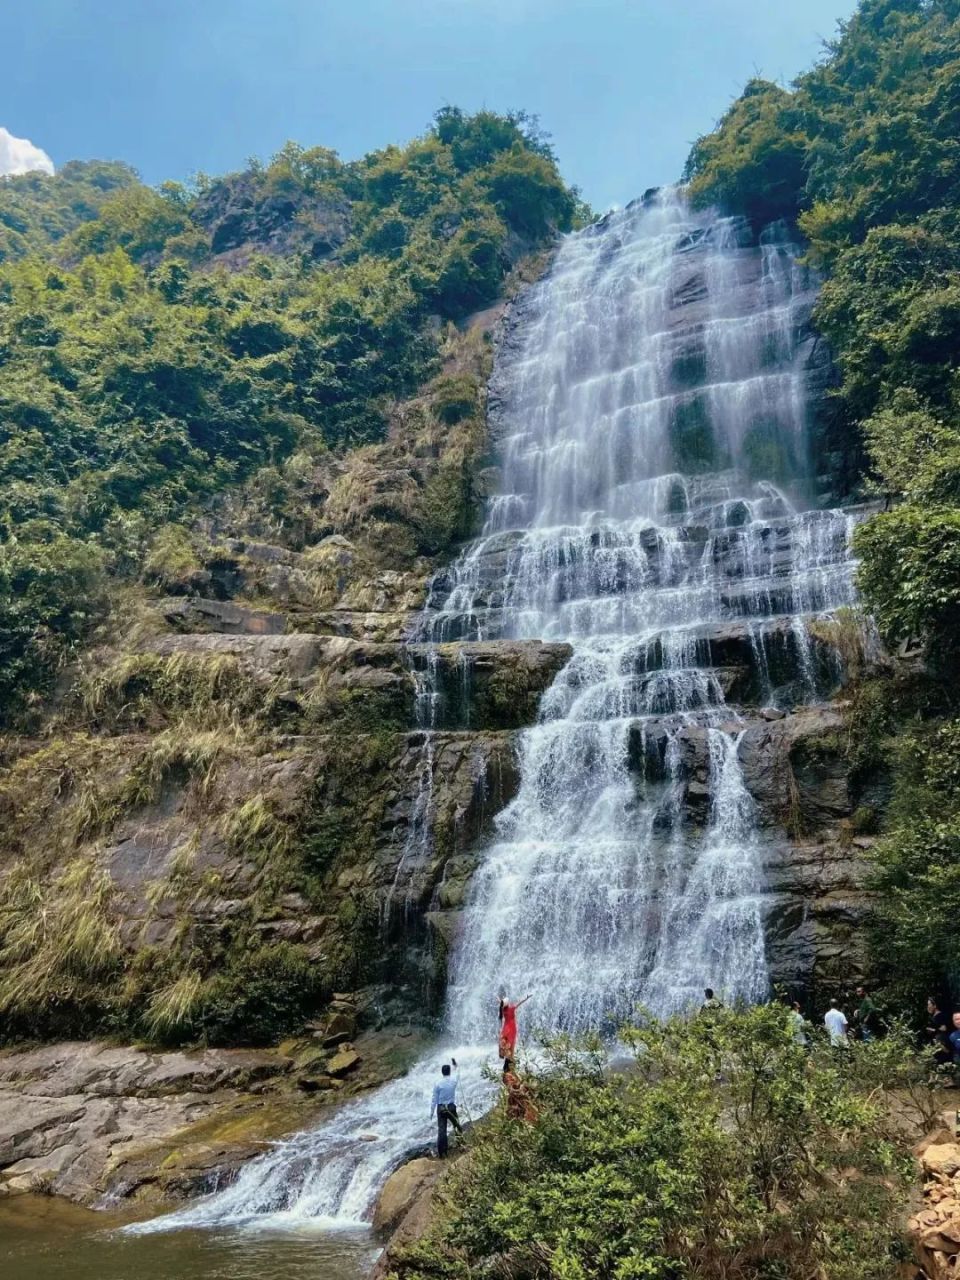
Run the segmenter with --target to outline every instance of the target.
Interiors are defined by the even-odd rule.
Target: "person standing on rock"
[[[499,1045],[499,1057],[504,1060],[512,1060],[515,1055],[517,1036],[517,1027],[516,1014],[518,1009],[530,999],[529,995],[515,1003],[511,1003],[502,995],[500,999],[498,1018],[500,1024]]]
[[[432,1097],[431,1116],[436,1114],[438,1127],[437,1136],[437,1157],[443,1159],[448,1153],[448,1141],[447,1128],[450,1123],[458,1135],[462,1135],[462,1127],[459,1120],[456,1102],[457,1080],[451,1073],[451,1064],[444,1063],[441,1068],[441,1078],[434,1086]]]
[[[845,1015],[839,1007],[836,999],[830,1001],[830,1006],[824,1018],[824,1023],[832,1045],[840,1045],[845,1044],[847,1040],[849,1024]]]

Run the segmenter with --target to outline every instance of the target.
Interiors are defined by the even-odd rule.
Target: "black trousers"
[[[458,1116],[456,1104],[439,1104],[437,1108],[437,1120],[438,1124],[437,1145],[438,1156],[442,1158],[447,1155],[448,1149],[447,1127],[450,1123],[458,1134],[462,1133],[462,1128]]]

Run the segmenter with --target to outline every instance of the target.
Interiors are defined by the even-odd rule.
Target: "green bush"
[[[48,692],[60,666],[87,637],[107,608],[106,577],[107,558],[99,547],[64,536],[54,536],[46,541],[0,543],[0,724],[13,722],[35,694]]]
[[[886,831],[874,850],[872,885],[877,895],[872,926],[873,952],[877,969],[898,1006],[920,1014],[925,996],[934,991],[960,998],[960,943],[951,924],[960,908],[960,721],[934,721],[907,727],[888,746],[894,768],[894,790],[889,809]]]
[[[960,508],[947,507],[923,508],[905,505],[876,516],[856,530],[854,546],[861,559],[858,575],[861,588],[871,605],[882,631],[893,640],[926,635],[936,638],[932,657],[943,665],[952,661],[960,635]]]
[[[436,381],[431,399],[431,406],[438,419],[449,425],[453,425],[477,414],[480,408],[479,388],[476,378],[471,375],[445,375]]]
[[[443,1188],[437,1219],[424,1239],[395,1253],[390,1275],[401,1280],[446,1280],[505,1275],[517,1280],[698,1276],[729,1280],[803,1280],[815,1274],[840,1280],[887,1280],[906,1253],[899,1223],[912,1173],[908,1136],[897,1129],[885,1106],[885,1089],[908,1090],[923,1078],[924,1064],[914,1059],[902,1038],[851,1047],[843,1059],[818,1039],[809,1055],[796,1040],[785,1009],[772,1006],[712,1018],[649,1024],[625,1032],[636,1058],[628,1071],[612,1072],[598,1046],[550,1045],[544,1072],[528,1077],[540,1116],[532,1126],[510,1118],[501,1106],[471,1135],[470,1150]]]
[[[265,1045],[275,1043],[284,1036],[301,1030],[305,1021],[316,1012],[324,994],[321,973],[300,944],[276,942],[231,955],[225,968],[208,980],[196,1018],[196,1024],[204,1039],[214,1045],[248,1044]]]
[[[698,139],[690,153],[685,175],[690,181],[692,195],[698,203],[717,203],[732,212],[742,213],[759,227],[783,217],[795,222],[803,201],[806,181],[806,139],[801,126],[801,112],[794,96],[770,82],[753,78],[723,118],[715,132]]]

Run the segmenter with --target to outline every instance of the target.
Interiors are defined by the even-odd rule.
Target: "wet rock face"
[[[163,635],[144,641],[140,651],[170,659],[180,655],[231,657],[263,684],[282,680],[281,711],[292,721],[315,709],[314,721],[329,731],[340,717],[356,729],[402,731],[416,723],[414,706],[418,672],[434,664],[440,696],[432,720],[432,728],[494,730],[523,727],[536,721],[540,699],[572,652],[570,645],[527,641],[499,641],[443,645],[431,652],[424,646],[357,640],[346,636],[287,633],[272,621],[283,617],[219,603],[190,601],[190,611],[207,604],[237,624],[219,630]],[[184,617],[178,607],[173,617]]]
[[[434,663],[438,697],[431,712],[434,727],[496,729],[520,728],[536,721],[542,696],[572,654],[572,647],[564,643],[504,640],[500,641],[448,643],[434,647],[412,644],[406,648],[415,670],[424,670]]]
[[[866,856],[874,838],[856,833],[854,819],[864,803],[867,784],[852,777],[844,746],[843,708],[829,705],[804,706],[786,713],[765,708],[733,714],[726,731],[739,735],[739,753],[744,783],[754,803],[762,837],[764,878],[771,901],[766,924],[768,960],[772,982],[824,991],[837,982],[848,985],[864,964],[862,928],[869,906]],[[666,777],[665,753],[669,734],[676,734],[684,782],[681,821],[693,830],[706,826],[711,798],[708,732],[696,724],[678,726],[666,718],[635,726],[630,737],[629,764],[641,789],[661,787]]]

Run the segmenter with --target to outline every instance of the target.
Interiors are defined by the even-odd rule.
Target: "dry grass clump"
[[[870,622],[860,609],[847,606],[842,606],[828,616],[810,619],[807,623],[808,630],[814,637],[834,650],[838,658],[846,680],[855,681],[863,675],[869,663],[874,640]]]
[[[156,727],[177,717],[204,717],[218,720],[254,717],[269,704],[269,693],[243,668],[234,655],[222,654],[180,653],[169,655],[133,652],[120,657],[101,670],[82,679],[79,688],[80,709],[85,718],[96,727],[136,729]]]
[[[0,1018],[29,1017],[34,1023],[43,1011],[55,1012],[56,1007],[82,1004],[93,988],[100,987],[122,967],[123,952],[118,924],[111,914],[113,886],[109,875],[88,856],[71,860],[54,882],[43,885],[23,867],[15,868],[0,885]]]
[[[104,787],[91,777],[78,794],[66,817],[68,832],[74,846],[107,834],[125,814],[158,803],[168,785],[180,785],[188,790],[188,799],[195,804],[206,804],[211,796],[218,768],[225,758],[233,758],[245,745],[246,739],[240,726],[230,723],[203,730],[180,725],[169,728],[148,741],[119,782]]]
[[[197,969],[186,969],[177,977],[151,994],[149,998],[143,1020],[144,1030],[151,1039],[162,1041],[168,1039],[182,1029],[192,1026],[203,1005],[205,980]]]

